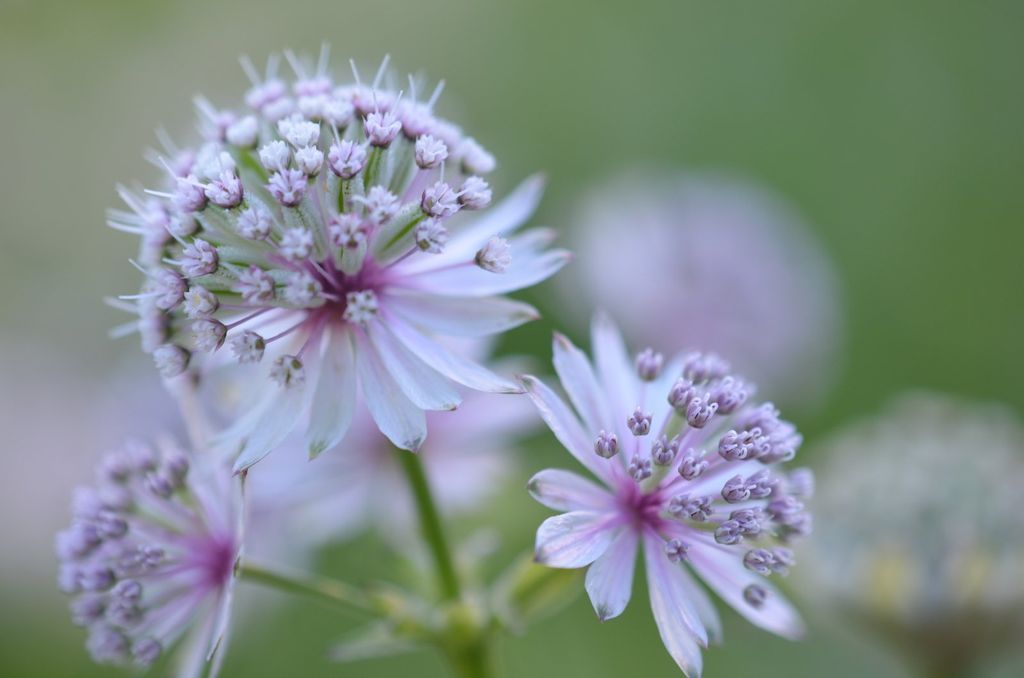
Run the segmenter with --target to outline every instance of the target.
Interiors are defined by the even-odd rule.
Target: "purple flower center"
[[[645,528],[652,528],[659,531],[665,520],[661,517],[664,501],[658,492],[651,493],[642,490],[638,483],[624,480],[617,493],[617,502],[619,510],[624,520],[637,530],[641,531]]]
[[[221,588],[226,584],[232,575],[235,563],[238,547],[232,535],[228,534],[210,534],[196,540],[191,548],[188,560],[188,565],[201,573],[200,585],[212,590]]]

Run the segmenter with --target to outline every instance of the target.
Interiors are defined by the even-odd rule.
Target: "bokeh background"
[[[1024,79],[1024,4],[1017,2],[794,0],[786,2],[632,2],[317,0],[259,3],[240,0],[104,1],[0,0],[0,455],[0,676],[117,675],[90,663],[53,582],[52,533],[64,523],[70,488],[89,478],[98,451],[148,421],[174,418],[151,373],[153,393],[123,399],[140,359],[134,340],[109,341],[105,332],[125,319],[100,298],[135,289],[134,240],[104,227],[104,210],[116,203],[115,182],[156,179],[141,155],[159,124],[179,135],[193,129],[192,95],[203,92],[220,105],[235,105],[247,85],[236,58],[247,53],[257,61],[285,47],[311,52],[328,39],[339,72],[348,56],[370,65],[389,52],[397,68],[448,80],[441,112],[463,124],[500,159],[494,183],[501,190],[539,169],[550,178],[538,220],[558,227],[571,219],[574,204],[590,185],[634,164],[736,173],[772,189],[796,206],[834,261],[843,296],[845,347],[834,389],[797,421],[810,442],[851,418],[879,410],[890,394],[920,386],[1023,408],[1024,230]],[[639,591],[622,619],[600,626],[583,598],[501,647],[508,676],[676,676]],[[323,652],[350,624],[313,604],[286,601],[244,620],[226,664],[227,675],[443,676],[441,661],[428,652],[344,666],[327,663]],[[709,676],[905,676],[900,659],[810,601],[811,633],[800,645],[777,640],[727,614],[727,645],[705,654]],[[499,527],[504,545],[495,566],[528,544],[544,512],[520,488],[533,471],[567,461],[546,436],[535,437],[497,503],[459,527],[463,535],[485,523]],[[363,582],[400,569],[379,540],[368,537],[322,554],[317,566]],[[499,350],[547,358],[551,330],[562,325],[551,284],[529,293],[546,318],[506,336]],[[992,675],[1021,675],[1023,664],[994,656]]]

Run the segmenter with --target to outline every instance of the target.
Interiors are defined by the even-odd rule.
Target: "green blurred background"
[[[539,220],[557,226],[568,220],[573,201],[591,183],[635,164],[734,171],[776,190],[801,210],[835,261],[844,292],[847,350],[838,384],[819,411],[798,421],[810,441],[851,417],[878,410],[887,396],[912,386],[1005,402],[1024,411],[1022,342],[1024,121],[1024,2],[984,2],[795,0],[787,2],[552,2],[294,0],[263,4],[239,0],[154,2],[0,0],[0,379],[4,462],[0,494],[0,676],[112,676],[116,671],[91,665],[54,586],[50,536],[62,523],[71,486],[90,477],[89,462],[114,428],[97,420],[96,401],[114,402],[117,378],[138,353],[135,341],[108,342],[105,331],[125,319],[101,303],[101,296],[133,290],[138,275],[127,263],[135,241],[104,227],[104,209],[115,204],[114,183],[157,176],[141,157],[159,124],[181,137],[193,127],[192,95],[202,92],[220,105],[235,105],[247,85],[236,58],[244,52],[258,62],[284,47],[314,53],[324,39],[332,44],[336,72],[350,55],[367,65],[390,53],[396,68],[448,80],[443,108],[500,159],[494,183],[501,190],[539,169],[551,180]],[[502,645],[508,676],[676,676],[639,591],[623,619],[598,625],[585,599]],[[246,615],[226,663],[227,675],[443,676],[440,659],[426,653],[339,667],[323,660],[324,650],[348,625],[315,605],[288,602]],[[727,615],[727,645],[705,654],[709,676],[904,676],[897,659],[809,604],[812,632],[800,645],[775,639]],[[547,437],[537,437],[498,504],[460,528],[497,524],[505,544],[496,564],[528,544],[544,512],[519,489],[534,470],[566,461]],[[399,567],[380,543],[366,538],[323,555],[320,565],[363,582]],[[546,319],[508,335],[501,349],[547,357],[550,331],[561,323],[548,286],[530,293]],[[108,419],[129,428],[131,416],[113,404]],[[1002,676],[1023,670],[1003,662]]]

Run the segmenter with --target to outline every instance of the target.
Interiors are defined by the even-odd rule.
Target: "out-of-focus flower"
[[[378,528],[381,535],[397,543],[406,543],[416,529],[416,507],[395,454],[408,454],[395,448],[377,429],[368,413],[360,409],[349,435],[342,444],[326,452],[314,463],[309,463],[304,445],[287,445],[251,471],[248,484],[252,522],[261,526],[252,549],[256,553],[263,549],[301,556],[311,548],[352,536],[367,528]],[[430,413],[431,436],[419,451],[440,511],[453,516],[476,508],[497,492],[515,465],[513,440],[531,431],[536,416],[528,400],[503,398],[498,404],[487,394],[469,394],[456,413]]]
[[[620,335],[610,320],[600,315],[593,323],[594,364],[564,337],[555,336],[553,363],[573,408],[536,378],[524,377],[527,391],[559,442],[602,483],[603,487],[570,471],[544,470],[530,480],[529,491],[540,503],[564,513],[545,520],[537,532],[536,560],[559,569],[588,567],[585,586],[600,620],[619,616],[629,602],[638,547],[644,552],[652,612],[667,650],[687,676],[699,676],[702,665],[701,648],[722,635],[714,606],[689,573],[691,569],[724,600],[754,624],[791,639],[801,635],[804,627],[797,613],[766,579],[773,574],[785,574],[795,559],[787,545],[792,538],[809,533],[811,522],[802,502],[811,489],[807,470],[782,471],[781,464],[794,458],[802,438],[772,405],[747,402],[752,386],[730,374],[728,365],[714,355],[689,353],[664,363],[658,355],[646,350],[631,363]]]
[[[827,457],[822,467],[815,509],[822,531],[807,546],[807,571],[817,593],[869,622],[870,627],[947,665],[970,664],[980,652],[1002,642],[1018,640],[1024,615],[1024,525],[1020,513],[1024,471],[1024,427],[1012,413],[998,406],[965,402],[937,394],[918,393],[902,397],[886,407],[883,414],[849,427],[820,445]]]
[[[530,178],[499,204],[474,218],[467,213],[488,207],[492,191],[480,175],[494,169],[494,158],[453,124],[433,115],[440,88],[424,103],[414,93],[381,88],[385,63],[372,84],[334,85],[324,52],[317,67],[308,68],[289,55],[296,77],[290,89],[277,76],[273,59],[264,77],[248,67],[253,84],[246,97],[250,112],[219,110],[203,99],[198,101],[205,141],[198,149],[181,151],[169,145],[161,162],[169,174],[166,190],[144,197],[122,188],[121,194],[131,211],[111,213],[110,225],[142,237],[139,265],[146,277],[143,292],[123,299],[140,318],[134,323],[164,376],[171,378],[192,367],[202,370],[231,360],[211,360],[207,354],[228,348],[245,370],[261,372],[262,385],[252,388],[250,401],[216,444],[237,454],[236,471],[254,464],[298,428],[313,456],[337,444],[347,432],[358,400],[364,403],[381,431],[399,447],[417,450],[427,434],[425,411],[454,409],[461,399],[455,384],[486,392],[518,392],[517,384],[442,346],[438,336],[489,336],[538,317],[533,307],[501,296],[543,281],[563,266],[569,253],[550,249],[553,230],[515,233],[533,213],[542,193],[542,180]]]
[[[588,307],[577,300],[587,298],[608,311],[644,343],[666,342],[735,356],[736,366],[783,402],[809,408],[821,397],[833,378],[839,350],[840,317],[837,287],[828,257],[799,218],[778,197],[747,183],[721,177],[647,172],[619,176],[587,193],[576,213],[572,244],[580,259],[560,282],[573,310]],[[577,319],[584,323],[586,315],[578,312]]]
[[[209,464],[164,440],[153,446],[136,443],[103,457],[95,486],[78,488],[74,496],[72,525],[57,535],[56,548],[60,563],[59,586],[74,598],[70,606],[74,622],[89,629],[87,647],[97,662],[150,665],[190,630],[187,650],[181,656],[181,676],[201,675],[206,661],[212,661],[211,672],[217,672],[229,618],[236,562],[241,548],[242,514],[240,488],[227,466]]]

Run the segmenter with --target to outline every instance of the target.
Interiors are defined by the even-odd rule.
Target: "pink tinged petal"
[[[398,340],[430,367],[452,380],[474,390],[496,393],[521,393],[522,389],[512,381],[501,376],[476,363],[450,352],[435,341],[391,313],[387,319],[388,324]]]
[[[503,332],[539,318],[539,313],[531,306],[525,303],[501,297],[464,298],[408,293],[394,293],[387,297],[388,306],[407,320],[419,326],[440,334],[469,337],[484,337]]]
[[[626,528],[616,538],[601,557],[596,560],[588,569],[585,582],[585,587],[597,615],[602,622],[620,615],[625,609],[630,599],[637,555],[638,536],[635,530]]]
[[[548,469],[539,472],[530,479],[527,488],[533,498],[540,503],[555,510],[566,511],[589,510],[608,510],[614,506],[614,496],[596,484],[572,472],[558,469]]]
[[[584,567],[594,562],[605,552],[619,531],[615,514],[599,511],[574,511],[547,518],[538,529],[536,537],[535,561],[549,567],[570,569]]]
[[[603,397],[604,391],[601,387],[585,354],[560,333],[555,333],[553,343],[553,364],[561,382],[573,405],[581,416],[585,429],[595,433],[599,430],[607,430],[612,428],[606,402]]]
[[[694,623],[703,631],[695,612],[685,597],[686,593],[682,580],[683,573],[680,565],[671,563],[664,552],[664,541],[655,534],[649,533],[643,537],[651,609],[664,646],[680,668],[690,678],[700,677],[702,666],[701,645],[706,646],[706,635],[694,633]]]
[[[374,320],[367,324],[366,332],[370,349],[376,351],[381,361],[404,394],[418,407],[425,410],[454,410],[461,401],[461,397],[452,385],[451,381],[425,363],[397,340],[384,323]]]
[[[582,464],[596,476],[610,485],[614,481],[613,467],[608,460],[599,457],[594,451],[594,443],[585,432],[576,416],[560,398],[536,377],[526,375],[521,378],[528,395],[534,403],[543,419],[560,443]]]
[[[307,435],[309,458],[315,458],[323,451],[331,448],[343,439],[351,424],[356,402],[357,385],[354,352],[351,335],[348,330],[335,330],[325,343],[325,353],[322,360],[319,379],[312,404],[311,417]]]
[[[707,633],[709,643],[721,643],[723,639],[723,634],[720,616],[711,599],[704,589],[698,584],[687,570],[683,567],[682,572],[683,576],[681,580],[683,582],[687,597],[691,600]]]
[[[500,273],[492,273],[474,265],[466,265],[440,270],[425,270],[403,280],[402,284],[414,289],[436,294],[459,297],[500,295],[532,286],[552,276],[572,258],[567,250],[541,250],[536,247],[539,236],[547,240],[553,231],[538,230],[510,240],[512,261],[508,268]]]
[[[762,577],[747,569],[742,562],[742,551],[721,546],[710,535],[696,534],[690,539],[701,542],[699,546],[695,544],[689,551],[690,560],[697,573],[714,592],[750,622],[768,631],[792,640],[800,639],[805,634],[805,626],[798,613],[779,591]],[[743,594],[744,588],[754,583],[767,591],[768,595],[763,605],[757,609],[745,600]]]
[[[638,379],[635,375],[624,341],[613,321],[604,312],[597,312],[592,323],[592,348],[597,369],[597,375],[609,399],[613,413],[630,413],[638,404]],[[620,436],[627,440],[624,420],[618,423]]]
[[[358,338],[356,350],[356,363],[363,399],[373,419],[382,433],[400,448],[415,451],[419,449],[427,435],[425,413],[406,397],[365,338]]]

